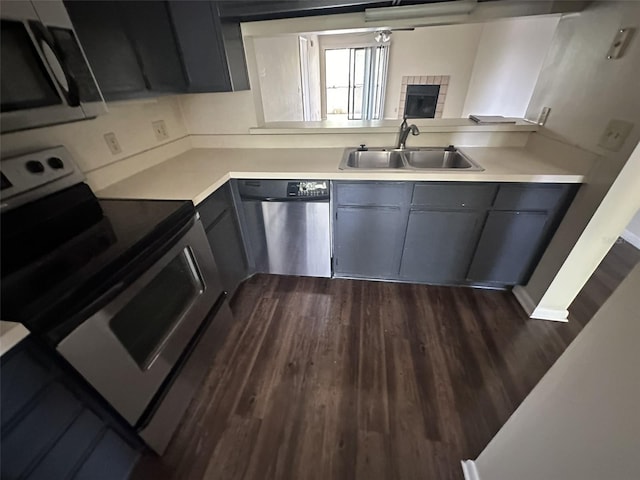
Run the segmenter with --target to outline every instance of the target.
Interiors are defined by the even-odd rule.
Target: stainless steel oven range
[[[98,200],[86,184],[66,149],[58,147],[2,161],[2,319],[20,322],[48,343],[96,389],[157,453],[163,452],[213,358],[217,341],[217,325],[231,323],[230,313],[205,232],[190,201]]]

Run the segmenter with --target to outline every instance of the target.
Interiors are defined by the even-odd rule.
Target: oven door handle
[[[179,328],[186,315],[188,309],[173,325],[171,329],[167,332],[161,342],[141,367],[145,371],[150,370],[162,353],[168,344],[173,332]],[[199,291],[198,296],[202,295],[202,294],[206,288],[205,280],[198,268],[191,247],[188,246],[183,249],[183,253],[187,262],[193,279],[199,280],[202,285],[202,289]]]

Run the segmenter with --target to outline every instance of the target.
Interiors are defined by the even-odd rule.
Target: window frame
[[[371,31],[365,34],[371,39],[364,39],[362,34],[348,35],[329,35],[320,37],[320,69],[321,101],[321,120],[327,121],[326,75],[326,50],[345,49],[353,49],[377,47],[387,47],[383,69],[383,76],[379,103],[380,107],[380,114],[378,120],[384,119],[385,96],[387,85],[391,42],[379,43],[373,40]],[[356,120],[347,120],[350,121],[370,121],[364,118]]]

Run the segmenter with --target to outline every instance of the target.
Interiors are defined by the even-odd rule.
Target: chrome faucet
[[[406,148],[406,141],[410,131],[415,137],[420,134],[418,127],[414,124],[408,125],[406,118],[404,118],[399,131],[398,141],[396,147],[398,149],[402,150]]]

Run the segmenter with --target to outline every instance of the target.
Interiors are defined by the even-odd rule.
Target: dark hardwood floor
[[[569,308],[569,319],[578,321],[584,326],[593,316],[604,302],[640,260],[640,250],[620,238],[612,248]]]
[[[269,479],[403,479],[462,479],[460,459],[475,458],[547,370],[587,322],[594,305],[617,280],[634,260],[617,245],[571,308],[575,321],[560,323],[529,320],[510,292],[402,284],[258,275],[247,281],[232,301],[235,319],[198,397],[193,402],[167,453],[161,459],[146,457],[133,478],[220,479],[264,480]]]

